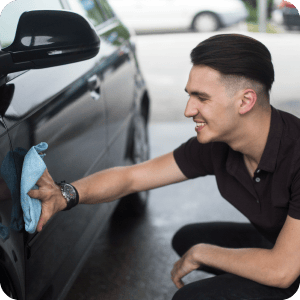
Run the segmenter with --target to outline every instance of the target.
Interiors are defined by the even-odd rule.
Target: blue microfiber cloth
[[[14,157],[16,168],[17,173],[18,181],[13,187],[17,187],[17,191],[13,191],[13,195],[12,197],[13,201],[13,205],[11,217],[11,221],[10,228],[14,230],[19,231],[23,228],[24,224],[22,217],[23,215],[20,200],[20,190],[19,186],[22,169],[24,158],[27,152],[28,151],[22,148],[17,148],[13,151],[14,153]]]
[[[38,179],[40,178],[46,168],[46,166],[42,159],[46,154],[39,155],[38,153],[47,149],[49,146],[45,143],[41,143],[38,145],[32,147],[27,153],[27,150],[22,148],[16,148],[13,152],[9,151],[3,161],[0,169],[1,175],[11,193],[12,205],[11,219],[10,226],[8,227],[0,223],[0,237],[4,241],[8,239],[9,235],[9,228],[19,232],[23,227],[23,226],[25,220],[25,228],[29,233],[34,233],[41,213],[41,204],[39,200],[30,198],[27,193],[31,188],[35,189],[39,188],[35,184]],[[20,180],[21,182],[21,196],[19,185]],[[24,222],[22,217],[22,215],[24,218]],[[23,215],[22,212],[22,207],[23,209]]]
[[[25,230],[31,234],[35,232],[41,213],[41,204],[40,200],[29,197],[28,192],[32,189],[38,189],[36,183],[45,171],[46,166],[43,160],[45,154],[39,154],[39,152],[45,151],[48,147],[48,143],[43,142],[35,146],[31,147],[24,159],[21,178],[21,204],[23,211],[23,216],[25,223]]]

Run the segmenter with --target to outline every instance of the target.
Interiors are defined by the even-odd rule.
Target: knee
[[[222,286],[218,285],[215,281],[216,276],[211,279],[205,279],[190,283],[184,286],[177,291],[174,295],[172,299],[173,300],[196,300],[194,299],[201,300],[214,300],[235,299],[239,299],[234,297],[229,296],[228,299],[222,291]],[[243,298],[238,298],[241,299]]]
[[[172,299],[173,300],[191,300],[198,299],[196,300],[207,299],[213,299],[211,298],[206,298],[202,293],[198,293],[198,291],[193,288],[195,287],[188,285],[186,285],[179,289],[174,295]]]
[[[172,299],[173,300],[185,300],[182,296],[180,292],[180,290],[178,290],[174,295]]]
[[[181,256],[189,249],[193,246],[191,243],[190,239],[192,234],[192,224],[184,226],[176,232],[172,239],[172,246],[179,256]]]
[[[178,230],[174,235],[171,242],[173,248],[181,257],[181,254],[179,254],[179,249],[180,249],[184,239],[184,235],[185,229],[188,225],[187,225]]]

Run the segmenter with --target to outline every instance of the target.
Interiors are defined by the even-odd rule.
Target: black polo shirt
[[[259,164],[255,172],[254,179],[250,176],[245,165],[242,153],[232,150],[226,143],[216,142],[200,144],[195,137],[189,140],[174,151],[174,157],[179,167],[185,176],[189,178],[194,178],[207,175],[215,175],[218,187],[222,196],[248,218],[261,234],[274,244],[288,215],[296,219],[300,219],[300,119],[288,113],[276,109],[272,106],[271,124],[266,146]]]

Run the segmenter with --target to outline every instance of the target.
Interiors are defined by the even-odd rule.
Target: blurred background
[[[186,121],[183,112],[187,98],[184,89],[191,66],[189,59],[190,52],[198,43],[212,35],[227,32],[246,34],[259,40],[267,46],[271,52],[276,73],[276,77],[271,98],[272,104],[293,111],[298,110],[297,98],[299,90],[295,82],[299,71],[299,67],[297,54],[299,50],[300,17],[297,8],[289,2],[278,0],[212,0],[208,1],[190,0],[110,0],[111,4],[124,23],[136,33],[135,39],[139,61],[151,93],[152,98],[151,122],[170,121]]]
[[[149,132],[152,158],[173,150],[195,134],[193,122],[183,116],[188,97],[184,91],[191,66],[189,55],[191,51],[197,44],[213,35],[221,33],[238,33],[250,36],[260,41],[267,46],[271,53],[275,70],[275,81],[271,95],[271,105],[300,116],[300,88],[298,82],[300,70],[300,19],[298,11],[292,4],[278,0],[134,0],[110,0],[111,5],[124,23],[131,28],[141,69],[148,85],[151,98],[151,114]],[[220,196],[213,175],[150,191],[149,205],[145,215],[138,218],[114,218],[99,237],[87,262],[66,299],[95,299],[118,300],[122,299],[165,300],[170,299],[177,290],[170,278],[170,271],[178,258],[171,248],[171,240],[174,233],[185,224],[196,222],[224,221],[247,222],[246,218]],[[203,272],[193,272],[184,279],[186,283],[211,276]]]
[[[283,27],[291,30],[295,27],[300,26],[299,22],[299,18],[296,17],[298,13],[294,5],[287,1],[275,0],[228,0],[224,1],[220,0],[203,1],[195,0],[154,0],[150,1],[144,0],[111,0],[110,3],[116,12],[126,24],[135,30],[138,34],[153,33],[188,31],[209,32],[216,31],[221,28],[225,28],[235,24],[242,23],[246,25],[248,31],[255,32],[259,32],[259,23],[267,27],[261,29],[270,33],[282,33]]]

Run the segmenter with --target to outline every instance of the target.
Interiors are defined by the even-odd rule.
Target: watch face
[[[76,198],[76,193],[74,189],[71,185],[67,184],[65,184],[64,187],[64,191],[69,198],[74,199]]]

